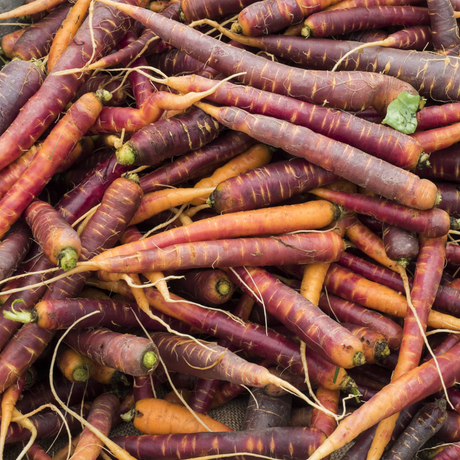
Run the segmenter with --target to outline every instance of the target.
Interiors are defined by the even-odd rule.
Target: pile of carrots
[[[20,17],[29,24],[1,39],[0,104],[0,459],[9,457],[16,443],[17,459],[107,459],[250,458],[379,460],[413,458],[430,438],[443,445],[429,453],[434,460],[460,459],[460,275],[460,34],[457,23],[460,7],[458,0],[141,0],[27,0],[22,6],[0,15],[0,22]],[[235,431],[209,414],[238,396],[249,401],[241,431]],[[132,423],[142,436],[114,436],[109,433],[122,423]],[[46,450],[40,439],[68,435],[66,447]]]

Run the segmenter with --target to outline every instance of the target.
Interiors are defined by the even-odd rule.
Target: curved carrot
[[[44,0],[42,1],[35,1],[21,6],[17,8],[7,12],[0,14],[0,20],[9,19],[17,17],[29,15],[48,10],[54,8],[58,5],[64,2],[66,0]]]
[[[55,64],[62,54],[76,33],[76,32],[82,23],[91,2],[91,0],[77,0],[67,15],[67,16],[55,36],[48,54],[47,69],[48,73],[50,73]]]

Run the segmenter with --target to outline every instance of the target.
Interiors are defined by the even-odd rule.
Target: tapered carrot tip
[[[123,146],[116,151],[117,161],[119,164],[127,166],[134,164],[136,156],[135,153],[129,144],[125,143]]]
[[[79,367],[74,370],[72,374],[72,378],[77,382],[85,382],[89,379],[89,375],[88,370],[86,367]]]
[[[374,350],[374,355],[376,360],[379,361],[385,358],[390,354],[390,350],[386,341],[383,341],[376,343]]]
[[[78,260],[78,255],[76,251],[72,247],[68,247],[62,249],[59,253],[57,258],[59,267],[60,266],[65,272],[74,268]]]
[[[393,101],[388,105],[386,117],[382,122],[382,124],[386,124],[403,133],[407,134],[411,134],[415,132],[417,125],[416,113],[419,108],[421,99],[420,95],[412,95],[407,92],[403,92],[398,95],[397,99]]]
[[[144,367],[150,370],[155,368],[157,363],[157,358],[156,354],[152,351],[145,353],[142,363]]]
[[[457,218],[450,217],[450,229],[455,230],[460,230],[460,219],[455,219]]]
[[[231,27],[231,32],[235,33],[236,34],[242,34],[243,30],[241,24],[237,21],[233,23]]]
[[[103,104],[107,102],[112,98],[112,94],[106,90],[101,89],[96,91],[96,96],[100,101]]]
[[[365,361],[365,356],[363,352],[359,351],[358,353],[357,351],[353,357],[353,362],[354,366],[360,366],[365,364],[366,360]]]

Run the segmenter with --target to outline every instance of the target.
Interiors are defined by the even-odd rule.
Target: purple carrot
[[[104,105],[109,106],[120,106],[126,103],[127,93],[127,89],[123,86],[121,86],[121,79],[117,79],[110,75],[106,74],[101,74],[89,78],[86,83],[82,86],[76,94],[75,99],[88,92],[94,92],[100,89],[106,89],[113,97]]]
[[[152,385],[151,374],[146,376],[140,376],[134,377],[134,396],[135,402],[142,399],[153,398],[154,396],[154,391]]]
[[[320,189],[315,189],[310,192],[324,199],[332,201],[345,207],[350,210],[375,217],[383,222],[403,228],[409,231],[414,231],[430,238],[434,238],[447,235],[452,224],[453,223],[447,213],[441,209],[435,208],[427,210],[415,210],[409,207],[401,205],[395,202],[363,195],[344,192],[322,188]]]
[[[405,169],[412,169],[419,163],[423,165],[427,158],[420,144],[414,139],[400,132],[380,124],[375,124],[343,112],[312,104],[292,97],[275,94],[248,86],[243,86],[225,82],[220,85],[207,99],[222,105],[236,106],[255,114],[265,115],[291,122],[295,119],[295,124],[308,128],[315,132],[350,145]],[[187,77],[168,79],[168,84],[181,92],[209,90],[216,83],[212,81],[195,75]]]
[[[424,107],[416,114],[417,122],[417,128],[422,131],[448,125],[460,121],[460,103],[454,103],[446,104],[448,103],[440,105]]]
[[[460,184],[456,183],[452,183],[433,181],[436,185],[441,195],[441,201],[438,206],[439,208],[444,210],[451,216],[455,218],[460,218]]]
[[[388,223],[383,223],[382,228],[383,235],[382,236],[386,255],[391,259],[406,267],[411,260],[416,258],[419,252],[419,243],[417,238],[415,232],[410,232],[400,227],[387,224]]]
[[[188,112],[165,120],[159,121],[142,129],[133,135],[130,140],[117,150],[117,161],[124,165],[154,165],[159,163],[164,159],[179,155],[201,147],[217,137],[221,129],[219,124],[211,117],[199,109],[195,108]]]
[[[215,19],[227,16],[238,12],[247,6],[258,0],[228,0],[223,2],[212,0],[202,0],[198,1],[194,0],[185,0],[181,2],[181,19],[185,22],[190,22],[204,18],[210,18]]]
[[[19,222],[12,227],[0,244],[0,279],[7,279],[21,263],[29,250],[32,242],[32,235],[27,225],[23,222]]]
[[[458,56],[460,51],[460,41],[459,32],[456,19],[454,15],[454,9],[450,0],[427,0],[427,4],[430,17],[430,22],[432,33],[432,42],[434,49],[434,51],[442,55]]]
[[[141,460],[147,460],[153,458],[165,460],[177,459],[179,454],[185,458],[215,455],[233,454],[238,451],[270,456],[274,458],[289,458],[293,460],[300,460],[311,454],[325,438],[325,434],[318,430],[309,428],[285,428],[280,427],[261,431],[242,431],[211,433],[182,434],[162,435],[149,435],[112,438],[116,443]]]
[[[189,152],[170,163],[168,163],[141,177],[140,184],[145,194],[146,193],[159,190],[168,185],[175,185],[184,181],[188,178],[207,166],[214,165],[222,161],[227,161],[235,156],[240,154],[247,150],[250,146],[257,142],[246,134],[234,131],[230,131],[221,135],[216,139],[200,149]]]
[[[445,442],[451,443],[460,441],[460,415],[456,412],[451,410],[447,410],[447,415],[446,419],[444,423],[437,432],[436,437]]]
[[[27,452],[27,456],[29,460],[51,460],[51,458],[41,446],[37,443],[33,443],[31,447],[29,448]],[[23,441],[23,448],[26,444],[25,440]]]
[[[105,327],[92,330],[72,330],[64,337],[64,342],[72,348],[96,362],[105,366],[114,368],[125,374],[135,376],[142,375],[146,375],[154,370],[158,363],[158,352],[154,344],[146,338],[134,336],[135,335],[115,333]]]
[[[399,349],[402,338],[402,327],[389,318],[377,312],[366,309],[358,305],[340,298],[331,294],[326,295],[322,294],[318,305],[321,309],[332,317],[337,319],[341,322],[346,322],[362,326],[370,326],[374,329],[382,334],[387,340],[389,346],[393,349]]]
[[[457,444],[452,444],[446,447],[445,447],[433,457],[432,456],[432,460],[455,460],[459,458],[460,454],[460,443],[455,443]]]
[[[397,95],[404,91],[415,94],[414,89],[409,85],[394,81],[391,86],[386,86],[386,78],[374,75],[366,75],[366,86],[362,84],[362,75],[358,72],[331,75],[327,73],[305,71],[289,67],[272,61],[269,66],[266,59],[216,40],[193,29],[143,9],[112,3],[108,0],[103,1],[117,8],[122,8],[173,46],[184,51],[192,57],[202,62],[208,62],[216,69],[227,75],[248,70],[247,75],[238,78],[244,83],[263,89],[267,87],[274,92],[288,93],[302,100],[306,100],[321,105],[326,99],[331,107],[341,108],[349,110],[360,110],[372,106],[377,110],[385,112],[388,103],[396,99]],[[340,78],[340,84],[327,86],[326,81],[335,81]],[[354,96],[350,99],[348,91],[352,91]],[[333,86],[338,89],[338,93],[333,91]],[[217,56],[225,56],[225,60]]]
[[[12,51],[12,56],[27,61],[42,58],[48,54],[54,37],[59,28],[66,17],[71,7],[71,3],[65,2],[57,7],[45,17],[27,29],[17,41]]]
[[[45,77],[43,73],[38,66],[30,62],[18,60],[14,60],[5,65],[0,72],[0,93],[1,97],[0,102],[0,135],[3,134],[17,116],[20,110],[25,104],[39,89]]]
[[[272,163],[266,166],[258,168],[221,182],[211,194],[209,198],[209,204],[218,213],[228,213],[261,208],[280,203],[293,196],[338,180],[338,176],[301,158]]]
[[[75,68],[80,69],[88,62],[93,52],[89,20],[87,18],[64,53],[54,67],[52,73],[48,75],[40,89],[27,103],[5,133],[0,138],[0,145],[2,154],[0,160],[0,169],[12,162],[24,151],[28,149],[53,122],[58,115],[73,98],[78,90],[85,82],[91,74],[79,72],[75,74],[56,76],[57,72]],[[100,4],[96,4],[94,11],[92,27],[96,44],[95,53],[95,59],[110,52],[128,29],[132,21],[125,16]]]

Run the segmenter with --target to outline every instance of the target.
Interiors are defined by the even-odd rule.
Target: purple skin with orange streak
[[[337,318],[342,322],[346,322],[362,326],[367,326],[371,325],[374,329],[382,334],[387,340],[389,346],[393,349],[399,349],[402,338],[402,327],[389,318],[375,311],[369,310],[354,303],[345,300],[331,294],[326,295],[322,294],[318,305],[321,309],[332,317]]]
[[[5,238],[0,244],[0,279],[7,279],[22,262],[29,250],[32,242],[32,235],[27,225],[23,222],[19,222],[13,226]]]
[[[0,138],[0,147],[2,154],[0,160],[0,170],[20,156],[25,150],[29,149],[40,136],[53,122],[64,108],[73,98],[78,90],[89,77],[89,73],[79,73],[61,76],[55,76],[56,72],[76,68],[82,68],[90,58],[93,52],[93,48],[90,37],[89,19],[87,19],[82,25],[69,46],[54,67],[52,73],[48,75],[40,89],[26,104],[9,128]],[[100,4],[96,4],[93,17],[93,28],[96,46],[96,58],[109,53],[125,33],[132,21],[120,12]]]
[[[444,182],[433,181],[436,185],[442,197],[441,201],[438,206],[439,208],[444,210],[451,216],[455,218],[460,218],[460,184],[456,183],[452,183]]]
[[[335,419],[328,414],[315,408],[314,407],[310,427],[315,428],[320,430],[328,436],[335,430],[337,423]],[[335,414],[338,414],[339,406],[340,392],[337,390],[329,390],[319,387],[316,391],[316,396],[322,405]]]
[[[179,434],[165,435],[147,435],[112,438],[116,443],[140,460],[156,459],[169,460],[177,459],[179,455],[184,458],[214,455],[232,454],[237,451],[254,453],[275,458],[289,458],[293,460],[304,459],[316,450],[326,437],[321,431],[309,428],[291,427],[286,428],[279,427],[260,431],[242,431],[211,433]]]
[[[412,137],[418,141],[423,148],[425,152],[430,153],[447,148],[460,141],[460,137],[458,133],[460,125],[460,123],[455,123],[455,124],[436,128],[426,131],[420,131],[412,134]]]
[[[27,30],[27,26],[22,28],[4,35],[1,40],[0,50],[6,57],[11,58],[13,54],[11,54],[15,44],[21,35]]]
[[[31,447],[29,448],[27,452],[27,456],[29,460],[51,460],[51,458],[41,446],[37,443],[33,443]],[[23,447],[26,445],[25,440],[23,443]]]
[[[48,54],[54,37],[59,28],[66,17],[72,5],[68,1],[57,7],[41,20],[27,29],[16,42],[12,50],[12,56],[21,59],[25,61],[29,61],[33,59],[40,59]]]
[[[280,148],[291,154],[305,159],[334,173],[355,184],[387,198],[397,200],[403,205],[420,210],[431,210],[436,202],[436,186],[429,181],[421,182],[411,173],[350,146],[336,141],[315,133],[307,128],[261,115],[249,115],[246,111],[233,107],[219,108],[201,103],[196,104],[212,114],[221,123],[229,128],[247,133],[258,140]],[[393,177],[390,184],[386,179],[387,177]]]
[[[221,182],[211,194],[209,200],[211,207],[218,213],[228,213],[261,208],[276,204],[288,199],[293,196],[338,180],[338,176],[301,158],[272,163],[266,166],[258,168]]]
[[[83,96],[68,110],[66,114],[57,124],[48,136],[27,169],[13,186],[0,201],[0,236],[1,238],[34,198],[39,194],[67,156],[74,148],[89,128],[95,121],[102,107],[102,103],[107,93],[101,92],[100,94],[88,93]]]
[[[339,324],[327,316],[317,307],[295,291],[287,286],[263,269],[253,267],[246,269],[240,267],[230,270],[230,279],[248,295],[252,296],[256,291],[261,300],[255,299],[259,303],[263,302],[267,311],[280,320],[289,329],[296,334],[313,350],[321,356],[340,367],[349,368],[364,364],[364,358],[362,345],[359,339],[355,337]]]
[[[247,6],[258,0],[228,0],[224,3],[207,0],[202,1],[190,0],[185,0],[181,2],[181,19],[185,22],[191,22],[206,17],[214,19],[224,17],[233,13],[237,13]]]
[[[291,25],[298,24],[306,17],[331,5],[337,3],[337,0],[283,0],[279,1],[273,0],[265,0],[248,7],[241,11],[238,16],[238,25],[237,32],[249,36],[267,35],[281,30]]]
[[[456,460],[459,458],[460,454],[460,443],[456,443],[446,447],[441,451],[436,454],[432,459],[433,460]]]
[[[356,273],[370,280],[384,285],[400,292],[404,292],[404,286],[399,274],[396,273],[384,267],[377,266],[349,253],[345,253],[337,263],[350,269]],[[439,286],[433,306],[436,309],[450,314],[454,316],[460,316],[460,311],[459,307],[460,297],[456,289],[451,288],[448,286]],[[412,288],[413,278],[409,276],[409,284]],[[447,253],[451,245],[447,245],[446,249]]]
[[[192,110],[166,120],[162,120],[145,127],[133,135],[130,140],[117,150],[118,163],[130,165],[154,165],[159,163],[164,159],[179,155],[200,148],[217,137],[221,131],[221,127],[213,118],[197,108],[193,108]]]
[[[135,19],[139,21],[173,46],[184,51],[192,57],[213,67],[224,74],[230,75],[247,70],[247,74],[238,78],[242,83],[264,89],[269,87],[271,91],[284,94],[288,93],[294,97],[321,105],[327,100],[330,106],[347,110],[360,110],[372,106],[378,111],[386,112],[387,105],[403,91],[415,94],[414,89],[405,83],[374,74],[366,74],[365,85],[360,72],[342,73],[313,72],[290,67],[273,61],[267,66],[267,60],[254,54],[223,43],[189,27],[143,9],[117,4],[117,8],[122,8]]]
[[[345,143],[406,169],[413,169],[422,158],[423,150],[419,143],[411,137],[383,125],[369,122],[346,113],[306,102],[290,97],[277,94],[247,86],[242,86],[226,82],[221,85],[210,95],[205,99],[224,105],[241,107],[255,114],[265,115],[291,122],[308,128],[315,132]],[[204,91],[209,89],[216,83],[196,75],[184,77],[180,80],[172,78],[170,82],[172,86],[181,91]]]
[[[130,72],[128,78],[131,85],[133,94],[136,102],[136,106],[138,109],[151,97],[155,90],[150,79],[144,75],[138,72]],[[139,66],[146,67],[149,66],[145,57],[140,57],[133,62],[130,66],[132,69]],[[148,69],[142,70],[147,73],[150,73]]]
[[[38,413],[28,418],[34,424],[37,429],[37,439],[54,436],[60,433],[64,429],[63,420],[56,412],[53,411],[42,414]],[[27,429],[20,426],[16,423],[12,422],[9,427],[6,439],[7,444],[28,440],[30,437],[30,431]],[[90,404],[86,404],[82,405],[80,404],[70,407],[70,409],[78,412],[80,416],[86,418],[90,409]],[[71,431],[77,430],[81,427],[81,423],[72,416],[68,416],[66,419],[68,426]]]
[[[88,79],[86,83],[80,88],[76,95],[75,99],[77,99],[87,92],[94,92],[100,89],[104,89],[108,91],[113,96],[110,100],[105,103],[106,106],[119,106],[123,105],[126,101],[127,95],[127,90],[120,86],[122,80],[113,80],[112,75],[104,74],[100,74],[102,75],[97,75]]]
[[[449,55],[458,57],[460,50],[460,40],[457,20],[454,15],[454,9],[451,1],[427,0],[427,5],[430,16],[430,22],[432,33],[432,43],[434,47],[434,51],[442,55]]]
[[[142,376],[134,377],[134,398],[136,402],[142,399],[153,398],[155,397],[151,382],[150,375],[146,376]]]
[[[443,441],[448,443],[459,442],[460,440],[460,415],[455,411],[447,410],[447,417],[444,423],[437,433],[436,437]]]
[[[344,252],[344,243],[340,236],[333,232],[318,233],[291,234],[265,238],[251,238],[225,239],[179,244],[163,249],[154,249],[138,253],[135,257],[117,258],[111,258],[95,262],[90,261],[88,266],[81,265],[82,269],[99,270],[116,273],[141,273],[153,271],[176,270],[212,267],[216,268],[225,267],[252,265],[256,266],[293,264],[323,262],[332,262],[338,260]]]
[[[144,192],[147,193],[162,189],[166,185],[175,185],[182,182],[205,167],[216,164],[222,161],[227,161],[235,156],[241,154],[257,142],[246,134],[234,131],[225,132],[215,140],[200,149],[185,154],[172,162],[158,168],[140,178],[140,184]]]
[[[354,194],[322,188],[310,192],[324,199],[332,201],[345,207],[350,210],[367,215],[372,215],[383,222],[403,228],[409,231],[414,231],[421,234],[429,238],[435,238],[447,235],[451,226],[451,221],[449,215],[443,210],[436,208],[425,210],[417,210],[391,201],[358,194]]]
[[[460,121],[460,103],[452,103],[448,104],[444,104],[437,106],[431,106],[422,108],[416,115],[417,121],[417,129],[422,131],[448,125]]]
[[[104,393],[94,400],[87,418],[87,422],[106,436],[108,436],[120,404],[118,397],[111,393]],[[76,460],[95,460],[98,456],[104,445],[103,441],[85,426],[82,432],[79,440],[72,457]]]
[[[361,30],[385,27],[393,25],[404,25],[406,26],[430,24],[430,17],[427,8],[404,5],[405,6],[379,6],[359,7],[351,9],[324,11],[316,13],[308,17],[302,30],[302,35],[307,38],[312,37],[322,38],[351,32]]]
[[[24,105],[39,89],[45,77],[39,67],[32,63],[27,61],[15,60],[2,67],[0,74],[0,93],[2,97],[1,102],[0,127],[0,135],[5,132],[18,114],[20,110]]]

